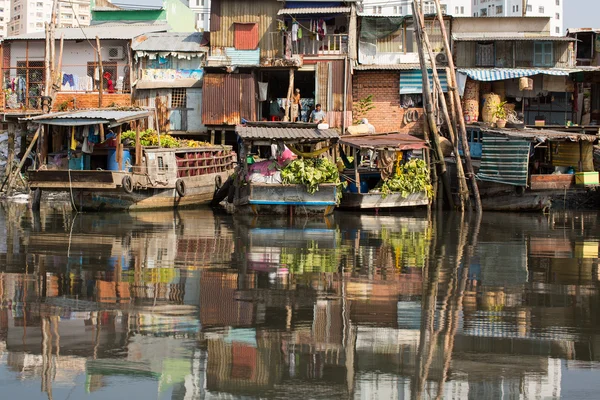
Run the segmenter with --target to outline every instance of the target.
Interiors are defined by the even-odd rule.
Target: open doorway
[[[289,70],[270,70],[261,72],[261,82],[267,83],[267,92],[266,101],[261,102],[259,118],[262,120],[275,121],[283,120],[284,112],[287,99],[289,84]],[[299,117],[300,122],[308,122],[311,112],[314,108],[315,104],[315,94],[316,90],[315,81],[315,71],[300,71],[296,70],[294,77],[294,90],[299,88],[301,97]]]

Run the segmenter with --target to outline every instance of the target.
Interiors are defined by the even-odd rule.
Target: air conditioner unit
[[[124,51],[123,47],[109,47],[108,50],[108,58],[112,60],[116,59],[120,60],[124,59]]]
[[[448,59],[446,53],[437,53],[435,56],[436,65],[437,64],[448,64]]]

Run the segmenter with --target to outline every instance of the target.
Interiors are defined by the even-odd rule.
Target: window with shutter
[[[236,50],[254,50],[258,48],[258,24],[254,23],[234,23],[234,46]]]
[[[552,67],[554,63],[553,56],[553,42],[534,42],[534,66],[539,67]]]
[[[495,66],[495,60],[494,43],[477,43],[476,60],[476,65],[482,67],[491,67]]]

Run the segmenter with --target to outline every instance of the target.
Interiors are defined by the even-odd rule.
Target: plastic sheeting
[[[363,17],[361,23],[360,39],[364,41],[371,41],[383,38],[401,29],[403,23],[406,17]]]

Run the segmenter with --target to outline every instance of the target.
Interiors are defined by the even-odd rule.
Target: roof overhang
[[[279,16],[286,15],[296,15],[329,14],[345,14],[350,13],[351,9],[350,7],[309,7],[305,8],[284,8],[279,10],[278,13]]]
[[[236,126],[235,130],[239,137],[244,141],[282,141],[288,143],[302,143],[328,141],[338,141],[339,135],[338,131],[334,129],[318,129],[317,124],[291,123],[251,123]]]
[[[138,80],[136,85],[135,85],[137,89],[150,89],[173,88],[202,88],[203,82],[204,81],[191,78],[184,78],[186,79],[181,79],[165,81]]]
[[[118,126],[125,123],[145,118],[152,115],[149,110],[132,110],[128,111],[118,110],[103,109],[101,110],[83,110],[45,114],[33,117],[19,119],[20,121],[31,122],[48,125],[61,126],[85,126],[103,124],[107,124],[111,127]]]
[[[423,140],[407,134],[393,133],[388,133],[384,134],[361,135],[353,136],[343,136],[340,140],[339,144],[349,146],[355,148],[362,149],[394,151],[419,150],[428,148],[427,143]]]

